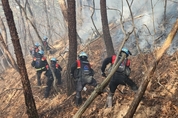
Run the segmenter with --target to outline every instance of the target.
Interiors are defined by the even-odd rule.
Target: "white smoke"
[[[156,46],[160,46],[163,42],[169,33],[173,25],[177,18],[178,14],[178,3],[173,2],[171,1],[167,1],[166,14],[166,21],[165,25],[163,25],[164,17],[164,7],[165,1],[161,0],[152,0],[152,4],[151,5],[151,1],[139,0],[134,0],[131,7],[132,12],[134,17],[140,16],[139,18],[135,18],[134,21],[136,27],[137,35],[139,38],[139,45],[142,51],[149,50],[149,51],[153,50]],[[90,17],[92,13],[92,8],[93,4],[92,1],[86,0],[82,0],[86,2],[82,5],[83,10],[85,10],[82,15],[83,19],[83,23],[82,24],[78,29],[79,34],[81,38],[85,41],[90,38],[91,38],[91,34],[93,33],[92,29],[94,29],[92,22]],[[117,25],[119,25],[120,16],[118,12],[122,11],[122,5],[121,1],[117,0],[110,0],[112,1],[107,1],[107,5],[108,11],[107,11],[109,23],[113,22]],[[127,4],[125,0],[123,3],[123,20],[126,21],[124,25],[125,29],[127,32],[131,30],[132,29],[132,25],[131,18],[130,12]],[[100,0],[95,0],[95,8],[96,8],[94,16],[94,21],[96,26],[99,31],[102,31],[101,23],[100,6]],[[123,34],[120,27],[118,30],[115,35],[114,33],[112,36],[114,47],[119,45],[123,38]],[[176,36],[171,46],[168,51],[169,54],[171,54],[175,51],[177,46],[178,46],[178,41],[176,40],[178,36],[176,34]],[[132,49],[135,47],[135,36],[132,34],[129,40],[126,44],[126,46]],[[129,0],[130,4],[132,0]],[[156,38],[161,37],[158,39]],[[154,40],[157,39],[156,41]]]

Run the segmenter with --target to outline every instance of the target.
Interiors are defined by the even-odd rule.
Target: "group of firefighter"
[[[58,86],[62,84],[61,77],[61,73],[62,69],[60,65],[56,62],[59,61],[54,57],[50,58],[50,62],[49,64],[44,56],[44,47],[48,52],[51,48],[48,44],[48,38],[45,36],[43,39],[43,48],[39,49],[40,43],[35,43],[33,48],[30,51],[31,54],[33,58],[33,60],[31,64],[36,70],[37,80],[37,85],[41,87],[41,75],[44,71],[45,72],[44,74],[47,78],[46,88],[45,89],[44,98],[48,98],[50,93],[51,88],[54,80],[52,72],[53,71],[56,77],[57,82]],[[70,71],[71,75],[75,82],[76,86],[76,95],[75,102],[76,106],[80,106],[82,103],[82,97],[81,93],[84,89],[86,85],[90,85],[96,87],[98,83],[97,82],[93,77],[94,75],[94,70],[92,69],[88,60],[88,56],[85,52],[81,52],[78,56],[78,59],[71,65],[71,69]],[[112,103],[113,97],[118,85],[128,85],[132,90],[136,92],[138,90],[138,86],[129,77],[131,71],[130,64],[130,59],[128,59],[128,55],[132,55],[130,51],[126,48],[122,48],[122,49],[118,57],[120,60],[123,54],[127,55],[125,57],[111,78],[109,85],[109,91],[108,96],[106,102],[107,107],[112,107]],[[109,64],[113,65],[116,59],[116,55],[112,55],[112,56],[105,58],[102,63],[101,70],[101,74],[103,77],[107,77],[106,73],[105,75],[105,70],[108,64]]]

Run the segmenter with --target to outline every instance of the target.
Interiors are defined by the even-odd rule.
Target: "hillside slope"
[[[152,80],[144,96],[144,98],[141,102],[133,118],[177,118],[178,116],[178,101],[177,103],[178,93],[177,89],[178,83],[178,51],[171,56],[165,54],[158,64],[156,71],[152,78]],[[63,84],[59,86],[60,92],[58,94],[52,89],[50,96],[47,100],[43,98],[44,94],[45,84],[46,78],[42,74],[42,87],[37,87],[36,84],[35,69],[32,68],[30,64],[31,62],[31,57],[26,58],[26,66],[33,93],[37,108],[40,118],[70,118],[76,113],[79,108],[75,107],[74,101],[75,93],[68,97],[67,98],[66,91],[66,83],[65,76],[66,68],[67,54],[63,54],[65,51],[65,49],[62,41],[59,41],[54,47],[58,50],[52,55],[58,57],[60,63],[63,68],[62,76]],[[1,75],[5,79],[0,79],[0,114],[1,118],[27,118],[27,115],[25,113],[25,106],[22,88],[19,74],[13,69],[9,69]],[[125,94],[121,94],[117,89],[114,98],[114,106],[111,108],[105,108],[105,104],[107,95],[107,92],[105,92],[96,98],[93,102],[85,112],[82,117],[85,118],[122,118],[127,111],[131,102],[134,98],[135,93],[130,90],[127,86],[123,88],[124,87],[119,86],[118,89],[123,89]],[[91,64],[95,71],[95,79],[100,83],[103,79],[100,74],[100,69],[103,58],[106,56],[104,44],[102,43],[101,39],[99,39],[86,46],[78,48],[81,49],[88,53]],[[132,70],[131,77],[139,86],[144,76],[144,66],[140,55],[135,56],[130,56]],[[83,100],[84,102],[93,90],[93,87],[87,86],[87,91],[82,91]],[[145,54],[144,59],[148,66],[153,59],[154,60],[153,54]]]

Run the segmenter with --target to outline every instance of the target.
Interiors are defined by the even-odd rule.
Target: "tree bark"
[[[177,20],[168,36],[165,41],[161,48],[157,51],[156,52],[156,56],[155,61],[153,61],[147,72],[147,73],[141,84],[141,86],[140,86],[138,91],[128,110],[128,111],[124,117],[125,118],[132,118],[140,102],[142,97],[144,94],[149,83],[151,79],[151,77],[153,74],[156,68],[156,66],[159,62],[159,61],[163,55],[169,47],[171,45],[172,41],[173,40],[175,35],[176,35],[178,28],[178,18]]]
[[[103,32],[103,36],[106,48],[107,54],[107,56],[111,56],[111,55],[115,54],[113,45],[112,40],[110,34],[108,23],[107,13],[106,6],[106,0],[100,0],[100,5],[101,11],[100,9],[101,14],[102,28]]]
[[[14,19],[13,16],[12,11],[9,5],[9,1],[7,0],[1,0],[2,2],[3,9],[5,14],[8,26],[10,31],[11,39],[13,43],[15,54],[17,59],[17,63],[19,68],[19,72],[21,76],[21,80],[23,87],[23,91],[25,99],[26,108],[28,117],[31,118],[37,118],[39,117],[37,112],[35,103],[32,92],[30,84],[28,77],[27,71],[25,65],[25,61],[24,61],[22,52],[20,44],[19,39],[15,25]]]
[[[77,35],[76,28],[76,16],[75,5],[75,1],[73,0],[67,0],[68,8],[68,28],[69,44],[69,55],[68,60],[67,71],[68,69],[67,74],[67,95],[71,95],[74,91],[75,90],[74,86],[74,82],[72,77],[71,79],[70,73],[71,65],[76,61],[77,53],[77,37],[76,33]]]

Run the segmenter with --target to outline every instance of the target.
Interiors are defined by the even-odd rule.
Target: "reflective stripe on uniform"
[[[36,71],[38,71],[44,69],[46,67],[44,67],[36,69]]]

